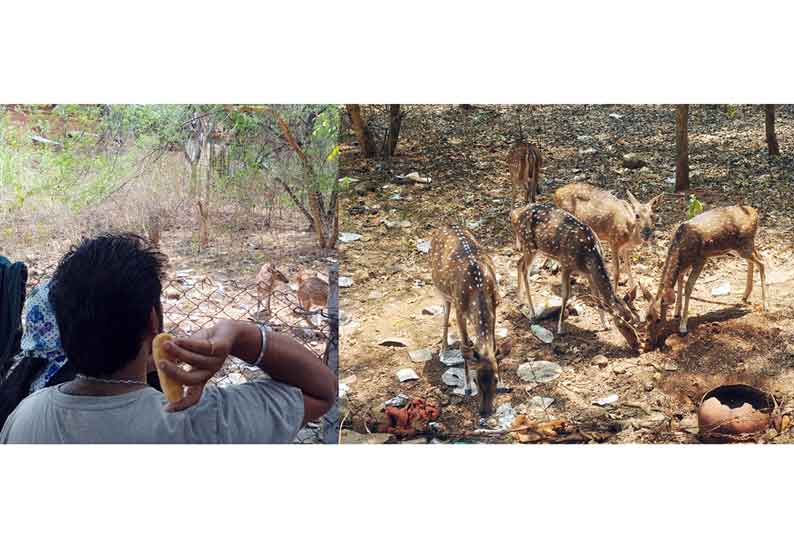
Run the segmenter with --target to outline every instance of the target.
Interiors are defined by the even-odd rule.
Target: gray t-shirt
[[[85,396],[69,395],[60,390],[63,384],[39,390],[22,401],[8,418],[0,433],[0,443],[277,443],[292,443],[301,425],[304,413],[302,393],[299,389],[270,379],[260,379],[250,382],[221,388],[211,385],[206,386],[199,404],[178,412],[166,412],[164,408],[167,402],[163,394],[152,388],[148,388],[116,396]]]

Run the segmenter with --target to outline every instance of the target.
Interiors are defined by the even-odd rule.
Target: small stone
[[[541,306],[536,308],[536,320],[541,320],[549,318],[559,313],[562,306],[562,298],[555,296],[551,296],[546,298]]]
[[[605,356],[601,354],[594,356],[593,360],[593,363],[599,367],[603,368],[607,366],[609,362],[608,358]]]
[[[553,333],[539,325],[534,324],[530,326],[530,329],[534,336],[535,336],[544,343],[549,344],[553,341],[554,337]]]
[[[343,232],[339,234],[339,240],[344,243],[354,242],[352,241],[360,240],[362,236],[360,234],[349,232]]]
[[[461,351],[459,350],[447,350],[439,354],[439,360],[445,365],[450,367],[463,364],[465,360]]]
[[[595,148],[591,147],[588,148],[579,150],[578,153],[581,156],[592,155],[597,153],[598,152]]]
[[[458,367],[452,367],[443,373],[441,378],[443,382],[449,386],[454,387],[453,394],[458,395],[464,395],[464,391],[465,373],[464,368]],[[476,384],[474,381],[474,376],[472,371],[470,371],[470,380],[469,384],[471,389],[471,395],[477,395],[477,390]]]
[[[548,408],[553,404],[554,400],[553,398],[549,397],[533,396],[527,404],[528,409],[533,410],[544,410]]]
[[[378,344],[382,346],[393,347],[407,347],[407,345],[402,339],[398,338],[392,337],[388,338],[381,339]]]
[[[416,242],[416,247],[418,251],[424,254],[426,254],[430,251],[431,247],[431,242],[427,240],[420,240]]]
[[[403,368],[398,370],[396,374],[400,382],[404,382],[408,381],[417,380],[420,378],[413,369],[409,368]]]
[[[542,360],[534,361],[522,363],[517,369],[517,374],[522,381],[532,383],[545,383],[550,382],[556,379],[560,376],[562,369],[559,364],[553,362]]]
[[[731,290],[731,285],[726,281],[724,281],[711,290],[711,296],[717,297],[726,296],[730,294]]]
[[[623,160],[622,164],[624,168],[629,169],[639,169],[643,167],[647,166],[647,162],[641,159],[634,153],[630,153],[623,156]]]
[[[338,277],[338,286],[344,288],[351,287],[354,283],[352,278],[343,276]]]
[[[422,349],[418,350],[409,352],[409,356],[412,361],[416,363],[423,363],[431,361],[432,357],[432,352],[428,349]]]
[[[385,407],[393,406],[394,407],[400,408],[404,406],[408,403],[410,399],[407,395],[401,393],[389,400],[384,403]]]
[[[432,305],[422,309],[422,315],[429,315],[434,316],[438,315],[443,314],[444,307],[440,305]]]
[[[618,395],[613,393],[605,397],[597,399],[592,403],[599,406],[605,406],[617,402],[619,398]]]

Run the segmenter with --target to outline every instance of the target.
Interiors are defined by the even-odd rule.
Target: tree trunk
[[[147,230],[149,241],[153,247],[159,247],[161,236],[161,222],[159,214],[156,212],[152,212],[148,215],[147,226]]]
[[[199,251],[207,248],[209,244],[209,237],[208,208],[201,200],[197,200],[197,207],[199,223]]]
[[[765,105],[766,140],[768,147],[768,152],[770,156],[775,156],[780,155],[780,153],[775,131],[775,105]]]
[[[211,142],[208,146],[209,153],[208,156],[206,177],[203,186],[197,186],[197,205],[199,224],[199,250],[206,249],[209,245],[209,211],[210,203],[211,183],[213,167],[212,166],[215,160],[215,150],[214,146]]]
[[[385,155],[390,157],[394,155],[398,141],[402,118],[400,111],[400,104],[391,104],[389,107],[389,128],[386,145],[384,152]]]
[[[301,201],[293,191],[289,185],[284,181],[280,178],[276,177],[274,180],[278,182],[284,189],[289,197],[298,209],[304,216],[308,221],[310,225],[310,229],[313,230],[314,226],[313,224],[314,220],[313,216],[309,212]]]
[[[689,190],[689,175],[688,152],[688,105],[676,105],[676,149],[677,153],[675,187],[675,192],[685,192]]]
[[[346,109],[351,119],[351,123],[359,144],[361,154],[366,158],[374,157],[375,153],[375,145],[372,136],[367,127],[366,123],[362,117],[360,105],[356,104],[347,104]]]

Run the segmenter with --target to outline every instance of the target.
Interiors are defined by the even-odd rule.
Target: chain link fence
[[[192,269],[178,270],[164,282],[162,302],[165,331],[177,335],[191,335],[224,319],[267,323],[274,331],[289,334],[314,353],[338,374],[338,263],[328,265],[329,294],[327,307],[318,310],[306,311],[299,304],[296,293],[297,287],[291,284],[270,293],[269,313],[266,309],[267,296],[255,282],[246,283],[229,279],[216,279],[206,275],[196,275]],[[338,409],[335,407],[321,419],[306,425],[297,435],[295,443],[338,443],[339,419]],[[231,356],[210,382],[221,387],[243,383],[263,376],[264,372]],[[54,271],[54,266],[41,270],[29,266],[28,293],[38,284],[49,279]]]

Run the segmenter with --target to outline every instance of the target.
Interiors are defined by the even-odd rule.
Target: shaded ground
[[[452,439],[477,428],[476,398],[459,398],[440,380],[445,368],[437,359],[442,317],[423,314],[421,309],[441,303],[432,286],[427,256],[416,249],[417,241],[430,239],[436,224],[453,220],[468,225],[494,256],[502,298],[496,321],[512,340],[513,350],[501,363],[502,374],[514,391],[498,396],[497,406],[507,403],[533,420],[563,420],[589,430],[593,440],[612,442],[697,442],[696,404],[712,385],[745,381],[773,392],[785,411],[794,398],[794,264],[791,255],[794,248],[794,172],[791,151],[794,138],[794,107],[781,105],[776,126],[783,156],[772,160],[766,154],[762,108],[748,105],[729,112],[724,107],[692,106],[690,116],[690,162],[693,191],[708,209],[718,205],[749,204],[759,208],[763,224],[757,243],[766,262],[770,313],[760,313],[760,280],[757,273],[750,306],[739,305],[747,268],[744,261],[727,256],[710,262],[699,279],[690,305],[689,336],[664,349],[633,356],[616,330],[601,331],[597,311],[584,300],[583,314],[566,318],[568,334],[546,345],[533,336],[516,297],[516,274],[509,222],[510,188],[505,156],[518,130],[516,107],[482,106],[467,111],[451,106],[408,106],[397,154],[390,163],[359,159],[352,136],[344,140],[341,174],[357,179],[341,208],[342,231],[362,234],[362,239],[340,245],[343,270],[355,283],[343,292],[342,307],[350,321],[342,329],[341,379],[350,383],[348,424],[361,431],[360,416],[379,411],[383,402],[400,393],[433,399],[442,405],[441,423]],[[628,188],[643,202],[660,192],[667,194],[657,209],[657,243],[634,252],[634,274],[654,290],[674,226],[686,219],[684,197],[674,194],[669,179],[674,173],[674,112],[671,106],[532,106],[523,110],[522,125],[530,140],[539,143],[545,159],[543,202],[549,200],[554,189],[573,180],[587,180],[623,196]],[[516,368],[527,360],[549,360],[563,366],[559,379],[532,387],[517,378]],[[558,292],[559,277],[544,269],[530,282],[534,300]],[[392,176],[416,171],[433,179],[430,185],[397,185]],[[640,170],[624,170],[621,157],[630,151],[649,163]],[[412,363],[407,352],[429,347],[435,355],[428,363]],[[399,384],[395,371],[408,366],[416,371],[420,380]],[[555,400],[546,410],[527,406],[534,395]],[[725,280],[732,285],[727,297],[713,297],[710,290]],[[378,346],[383,337],[398,337],[408,344],[406,348]],[[619,400],[602,408],[593,401],[616,393]],[[791,442],[790,434],[770,435],[775,442]],[[581,282],[574,286],[574,295],[589,292]],[[552,319],[541,324],[554,331]]]

